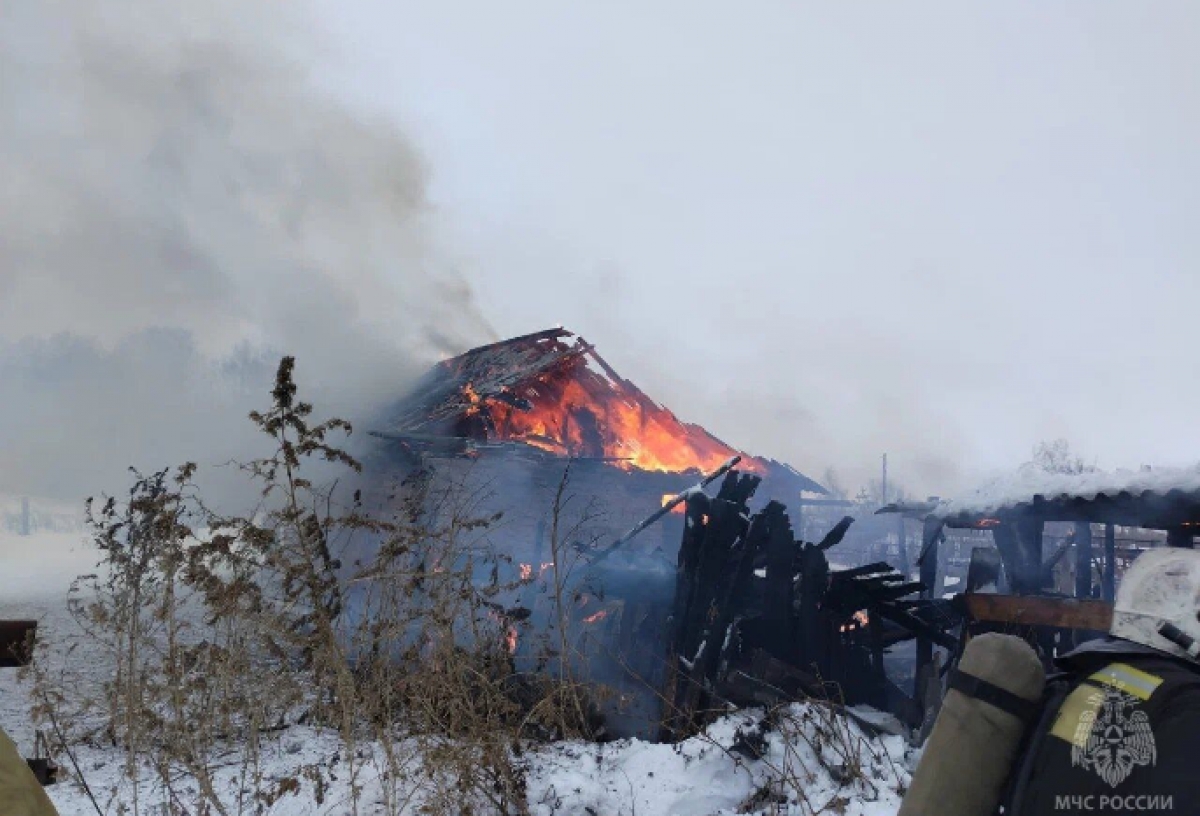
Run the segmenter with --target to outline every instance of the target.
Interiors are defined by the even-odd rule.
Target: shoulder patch
[[[1144,701],[1149,699],[1154,692],[1163,682],[1163,678],[1138,669],[1123,663],[1114,663],[1091,675],[1087,680],[1094,684],[1101,684],[1118,690]]]
[[[1113,692],[1119,692],[1129,697],[1132,702],[1148,700],[1163,682],[1162,678],[1123,663],[1114,663],[1091,675],[1066,697],[1056,716],[1050,734],[1082,749],[1086,744],[1098,714]]]

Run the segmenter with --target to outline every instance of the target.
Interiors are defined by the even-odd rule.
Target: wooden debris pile
[[[912,639],[953,649],[957,642],[949,632],[959,621],[948,602],[931,599],[924,584],[911,581],[884,562],[840,570],[831,568],[826,554],[840,542],[853,520],[846,517],[819,544],[796,540],[784,506],[774,501],[752,516],[747,506],[760,481],[757,476],[735,472],[727,474],[715,498],[696,491],[688,495],[685,529],[678,557],[675,597],[668,632],[669,653],[662,738],[674,740],[697,730],[709,713],[733,706],[770,704],[816,696],[853,704],[863,703],[891,713],[908,726],[917,727],[925,714],[912,696],[899,688],[886,673],[883,659],[891,647]]]

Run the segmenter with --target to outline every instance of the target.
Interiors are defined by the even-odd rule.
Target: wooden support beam
[[[1019,578],[1015,582],[1021,587],[1021,591],[1035,593],[1043,589],[1044,577],[1042,573],[1044,522],[1039,516],[1021,516],[1015,525],[1019,556],[1018,565]]]
[[[1191,528],[1176,527],[1168,530],[1168,546],[1178,548],[1185,548],[1189,549],[1193,548],[1194,544],[1193,538],[1195,530]]]
[[[964,614],[974,621],[1019,626],[1041,626],[1098,631],[1108,631],[1112,618],[1112,604],[1104,601],[1034,596],[979,594],[965,594],[957,596],[956,601],[961,604]]]
[[[938,550],[943,531],[943,524],[931,515],[924,519],[922,534],[922,548],[918,561],[920,580],[924,587],[922,598],[932,598],[937,579],[939,557]],[[922,682],[926,676],[933,661],[934,640],[923,633],[918,633],[916,649],[916,668],[914,679],[913,698],[918,709],[924,704],[923,698],[925,690]]]
[[[1110,523],[1105,526],[1105,554],[1104,571],[1102,585],[1102,599],[1109,602],[1115,601],[1116,573],[1116,550],[1115,525]]]
[[[1075,596],[1081,599],[1090,599],[1092,595],[1092,573],[1093,541],[1091,524],[1087,522],[1076,522],[1075,529]]]
[[[1042,583],[1042,559],[1041,552],[1043,521],[1036,518],[1019,517],[1002,519],[999,525],[993,528],[993,536],[1001,556],[1011,591],[1015,594],[1032,594],[1040,590]]]

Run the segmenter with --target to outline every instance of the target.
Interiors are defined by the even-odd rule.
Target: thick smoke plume
[[[252,433],[245,410],[265,403],[278,354],[296,354],[300,386],[326,410],[359,416],[402,391],[406,380],[437,356],[492,338],[467,286],[438,245],[436,219],[426,200],[426,167],[394,126],[368,119],[324,94],[310,72],[319,53],[292,3],[49,0],[0,5],[0,226],[0,492],[77,497],[121,483],[127,465],[148,469],[197,458],[210,464],[245,455]]]

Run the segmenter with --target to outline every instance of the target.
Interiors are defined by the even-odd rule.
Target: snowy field
[[[525,772],[528,811],[535,816],[715,816],[719,814],[795,814],[828,813],[867,816],[895,814],[915,759],[900,736],[873,737],[841,719],[831,724],[838,737],[830,739],[830,722],[823,711],[796,705],[784,719],[784,727],[769,729],[757,739],[762,712],[740,712],[716,723],[703,735],[674,746],[628,741],[599,745],[573,742],[529,747],[519,760]],[[349,779],[337,735],[295,726],[282,733],[265,749],[260,771],[263,785],[279,787],[279,799],[263,812],[229,799],[229,813],[261,813],[279,816],[417,813],[430,781],[416,773],[406,788],[373,772],[372,757],[382,746],[368,744],[357,749],[364,771],[356,780]],[[72,667],[97,684],[104,679],[104,662],[89,654],[64,606],[70,577],[94,566],[79,533],[42,533],[26,537],[2,530],[0,540],[0,618],[38,618],[40,638],[60,657],[75,640],[81,645],[72,658]],[[116,749],[81,748],[76,759],[104,814],[117,814],[131,795],[122,778],[122,756]],[[0,723],[27,756],[33,752],[34,732],[29,720],[30,687],[13,669],[0,670]],[[59,757],[64,781],[48,790],[62,816],[97,814],[66,757]],[[216,764],[225,764],[217,779],[233,791],[245,769],[233,747]],[[323,767],[328,789],[304,783],[295,791],[283,781],[298,777],[299,769]],[[164,793],[147,783],[139,791],[142,812],[156,814]],[[780,779],[789,780],[790,803],[779,803]],[[360,790],[356,808],[351,795],[352,783]],[[396,795],[409,803],[401,810],[396,807]]]

